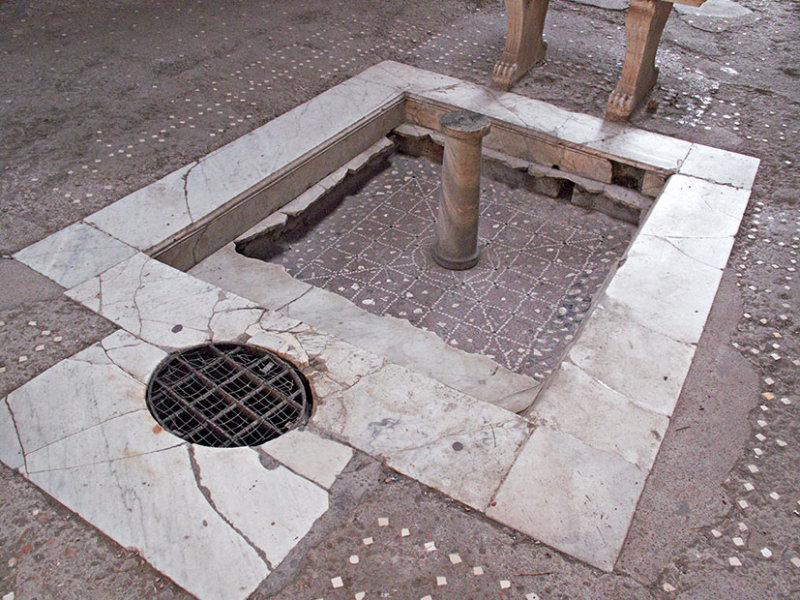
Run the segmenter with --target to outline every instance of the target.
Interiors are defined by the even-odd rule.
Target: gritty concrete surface
[[[800,174],[796,166],[800,125],[800,4],[793,2],[738,0],[751,13],[731,18],[672,14],[659,51],[660,83],[632,123],[646,129],[763,158],[762,166],[708,326],[615,572],[606,575],[525,537],[475,517],[462,506],[364,459],[372,475],[341,501],[294,551],[257,598],[343,598],[379,596],[402,598],[510,597],[571,598],[794,598],[800,596],[800,493],[797,488],[799,456],[800,320],[797,257],[800,246]],[[503,45],[504,17],[501,2],[487,1],[317,3],[260,1],[190,2],[45,2],[0,4],[3,91],[0,95],[0,233],[2,291],[1,395],[112,330],[109,324],[60,296],[55,287],[10,260],[9,255],[231,140],[378,61],[389,58],[485,84]],[[16,598],[187,597],[185,593],[4,467],[0,509],[0,597],[14,592]],[[624,12],[553,0],[546,24],[548,58],[512,91],[600,117],[621,69]]]

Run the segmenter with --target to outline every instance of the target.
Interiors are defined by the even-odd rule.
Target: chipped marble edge
[[[277,228],[285,226],[290,218],[298,216],[310,208],[328,192],[342,182],[348,175],[355,174],[364,167],[372,160],[383,154],[391,151],[396,146],[388,137],[383,137],[367,149],[295,198],[272,213],[263,220],[235,239],[236,244],[246,243]]]
[[[758,159],[641,130],[629,126],[558,108],[552,105],[506,92],[501,92],[392,61],[383,61],[228,144],[144,187],[82,220],[139,251],[147,251],[200,222],[229,202],[318,149],[344,131],[410,94],[459,107],[480,111],[497,120],[547,135],[563,142],[591,149],[607,156],[631,160],[658,168],[703,178],[722,184],[750,190],[759,164]],[[43,267],[39,260],[33,260],[35,266],[61,278],[66,288],[78,282],[62,270]],[[300,118],[307,136],[286,136],[287,129],[295,131]],[[29,247],[19,253],[22,260],[37,255],[36,249]],[[270,144],[273,139],[293,140],[291,144]],[[147,218],[147,226],[142,226],[142,218]]]
[[[498,121],[524,128],[572,145],[591,149],[611,159],[622,159],[645,165],[652,168],[692,175],[722,184],[745,189],[751,189],[760,160],[756,158],[639,129],[632,126],[562,109],[548,103],[507,92],[502,92],[461,80],[392,61],[384,61],[362,72],[358,77],[396,89],[420,98],[480,112]]]
[[[342,134],[392,107],[404,97],[402,92],[356,76],[343,82],[269,122],[193,162],[130,194],[89,216],[83,220],[145,252],[188,230],[219,210],[234,199],[262,186],[267,180],[287,171],[336,141]],[[300,129],[304,135],[296,135]]]

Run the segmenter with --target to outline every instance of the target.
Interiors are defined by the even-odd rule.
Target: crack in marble
[[[724,267],[721,268],[689,254],[672,241],[672,239],[682,239],[680,238],[674,238],[650,234],[641,234],[643,238],[657,239],[665,242],[684,256],[697,263],[720,272],[724,270]],[[694,239],[692,238],[683,238],[686,239]]]
[[[116,458],[110,458],[106,460],[102,460],[46,469],[42,469],[30,471],[30,475],[67,471],[89,467],[104,464],[115,464],[124,461],[150,455],[156,454],[177,448],[188,444],[181,441],[173,445],[146,452],[141,452]],[[90,430],[97,426],[93,426],[84,430],[54,441],[48,444],[30,452],[29,456],[50,446]],[[105,439],[106,447],[110,451],[107,438]],[[97,425],[98,426],[114,419],[110,419]],[[118,416],[122,417],[133,413],[127,413]]]
[[[147,412],[148,408],[138,408],[126,412],[117,414],[101,421],[99,421],[85,428],[68,434],[62,437],[53,440],[43,445],[33,449],[27,452],[29,455],[46,449],[53,445],[58,444],[73,437],[77,436],[109,423],[117,419],[141,412]],[[90,463],[94,465],[99,463]]]
[[[8,400],[7,395],[3,400],[9,413],[17,438],[21,454],[22,454],[23,466],[26,476],[30,475],[28,470],[26,454],[19,428],[12,408]]]
[[[194,449],[191,444],[187,444],[187,450],[191,466],[192,473],[197,487],[213,511],[256,552],[259,557],[266,565],[269,571],[273,571],[274,567],[268,559],[265,552],[257,545],[241,530],[216,506],[211,489],[202,483],[202,470],[199,463],[196,458]]]
[[[191,209],[189,198],[188,185],[188,180],[191,173],[196,167],[200,165],[201,161],[200,160],[196,160],[181,177],[183,183],[183,187],[184,199],[186,206],[188,216],[191,223],[195,222]]]

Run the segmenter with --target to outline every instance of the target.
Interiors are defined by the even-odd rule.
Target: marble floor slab
[[[613,569],[660,440],[691,362],[758,167],[758,160],[712,148],[692,145],[396,63],[383,62],[228,145],[18,254],[22,261],[70,289],[67,295],[118,325],[120,331],[65,360],[0,401],[0,458],[126,547],[135,547],[158,569],[201,599],[245,598],[308,531],[329,505],[329,491],[355,448],[375,455],[393,468],[475,508],[492,518],[606,571]],[[597,161],[616,161],[654,172],[668,179],[648,217],[587,319],[556,379],[539,392],[539,402],[523,417],[484,400],[482,393],[502,401],[501,385],[489,382],[498,364],[463,370],[446,382],[432,377],[430,366],[403,363],[391,339],[358,344],[344,336],[353,323],[371,327],[352,303],[330,304],[319,288],[286,283],[272,296],[279,307],[240,291],[240,278],[207,268],[208,282],[170,267],[143,253],[200,227],[232,206],[240,195],[291,172],[295,166],[325,150],[356,126],[406,102],[479,110],[501,126],[525,129]],[[270,447],[219,452],[190,446],[159,428],[146,412],[144,394],[149,374],[168,351],[211,340],[250,341],[283,353],[305,369],[317,394],[317,407],[307,430]],[[308,514],[258,501],[274,487],[298,499]],[[666,368],[668,380],[650,400],[637,396],[633,380],[645,385]],[[329,460],[310,463],[292,456],[298,448],[327,449]],[[602,429],[588,419],[588,406],[603,406]],[[514,381],[510,397],[538,391]],[[633,372],[654,355],[660,358],[649,371]],[[389,132],[376,130],[376,139],[360,141],[362,151]],[[328,175],[344,166],[331,157]],[[303,321],[319,316],[325,327]],[[462,359],[443,351],[454,366]],[[265,524],[275,514],[281,526]],[[243,481],[257,481],[252,493]]]

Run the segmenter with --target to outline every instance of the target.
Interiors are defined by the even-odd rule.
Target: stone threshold
[[[759,160],[654,134],[389,61],[371,68],[220,149],[19,252],[15,258],[70,289],[67,294],[125,330],[64,361],[9,395],[0,405],[0,458],[125,546],[136,546],[155,567],[200,598],[244,598],[280,559],[288,535],[294,544],[314,522],[293,520],[292,533],[277,535],[242,516],[241,503],[269,512],[272,505],[242,491],[241,501],[229,498],[247,480],[270,481],[255,449],[205,452],[156,429],[144,407],[144,382],[164,351],[208,340],[252,340],[303,363],[319,401],[308,431],[315,442],[351,446],[503,523],[599,568],[612,570],[689,368],[750,195]],[[184,273],[349,163],[404,123],[436,130],[440,114],[457,107],[487,114],[493,125],[484,147],[510,157],[609,185],[634,172],[641,192],[652,195],[665,182],[623,260],[596,301],[562,364],[549,380],[526,419],[483,400],[480,390],[466,393],[388,357],[345,340],[330,327],[301,322],[314,314],[341,312],[342,329],[351,316],[313,288],[296,295],[287,282],[284,299],[250,301],[233,292],[236,273],[228,273],[218,287]],[[287,464],[280,489],[318,487],[312,516],[322,510],[325,486]],[[176,552],[171,532],[188,541]],[[302,321],[291,318],[302,305]]]

